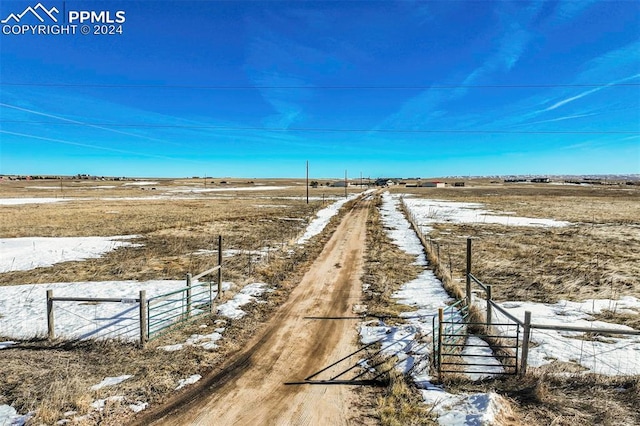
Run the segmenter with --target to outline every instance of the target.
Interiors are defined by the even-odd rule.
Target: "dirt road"
[[[353,306],[361,302],[361,279],[366,234],[367,202],[361,202],[346,215],[318,258],[285,303],[278,310],[263,333],[255,337],[234,363],[217,376],[215,380],[197,399],[175,410],[154,424],[180,425],[347,425],[354,414],[352,403],[355,396],[353,386],[308,384],[288,385],[284,383],[299,381],[357,349],[357,320],[354,320]],[[327,378],[331,376],[332,370],[322,374]]]

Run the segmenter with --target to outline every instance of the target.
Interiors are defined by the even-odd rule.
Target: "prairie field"
[[[537,302],[557,302],[560,298],[579,301],[594,298],[606,298],[617,299],[623,296],[640,297],[640,221],[640,189],[623,186],[606,186],[499,184],[485,184],[454,188],[391,188],[391,192],[401,192],[415,197],[469,203],[481,203],[485,209],[506,216],[535,218],[569,222],[567,226],[519,226],[515,224],[482,223],[481,217],[476,223],[457,223],[453,221],[432,224],[428,236],[439,245],[441,261],[446,265],[451,264],[454,279],[461,280],[464,276],[466,264],[466,238],[472,238],[472,273],[483,282],[494,286],[494,298],[498,300],[525,300]]]
[[[248,313],[243,319],[231,320],[206,315],[150,342],[144,349],[125,341],[70,341],[63,339],[48,342],[42,334],[19,342],[16,347],[2,350],[3,362],[0,368],[0,404],[11,404],[19,413],[35,412],[38,423],[53,424],[64,417],[67,411],[77,424],[122,424],[135,413],[126,407],[144,402],[158,404],[175,392],[176,383],[190,375],[205,374],[240,350],[244,342],[257,332],[276,307],[280,305],[305,269],[305,265],[317,255],[339,218],[334,219],[316,239],[302,247],[296,243],[319,209],[344,197],[344,189],[324,188],[310,190],[310,201],[307,205],[305,188],[298,183],[232,184],[240,191],[228,191],[226,186],[208,187],[206,192],[197,192],[193,181],[163,181],[154,184],[152,189],[113,183],[63,182],[64,201],[29,203],[30,198],[52,198],[52,191],[60,191],[60,182],[53,183],[53,189],[44,189],[42,182],[1,182],[0,200],[21,199],[22,203],[0,205],[3,219],[0,229],[0,238],[9,239],[24,237],[78,237],[132,235],[134,245],[117,248],[98,258],[64,262],[28,270],[0,272],[0,286],[62,282],[184,279],[187,272],[195,274],[217,264],[218,234],[223,236],[223,281],[236,284],[222,297],[227,302],[246,283],[260,281],[272,286],[259,303],[245,308]],[[157,350],[162,346],[186,340],[208,328],[224,330],[224,344],[214,351],[191,345],[180,351]],[[116,370],[129,372],[137,379],[115,386],[116,391],[127,395],[124,400],[109,401],[97,411],[92,402],[108,396],[110,391],[86,391]],[[4,334],[0,329],[0,341],[9,340]],[[273,189],[261,189],[269,184]]]
[[[0,226],[0,238],[43,237],[131,236],[132,246],[119,248],[100,258],[76,262],[67,262],[33,270],[0,273],[0,285],[52,282],[164,279],[183,279],[188,272],[196,273],[209,268],[217,262],[218,235],[223,236],[223,249],[235,254],[225,260],[227,279],[237,279],[243,274],[248,276],[252,268],[252,252],[281,247],[295,240],[320,208],[344,194],[344,189],[323,187],[309,190],[310,201],[307,205],[304,183],[291,181],[262,181],[257,185],[250,181],[228,181],[224,185],[208,183],[206,187],[202,180],[154,180],[126,182],[64,181],[7,181],[0,183],[0,197],[9,199],[54,198],[58,202],[6,205],[0,205],[3,220]]]
[[[319,236],[303,246],[296,243],[320,209],[344,197],[345,188],[310,187],[308,205],[304,180],[229,180],[202,179],[119,181],[0,181],[1,238],[127,236],[130,243],[91,259],[68,261],[26,270],[0,271],[0,286],[88,281],[181,280],[217,264],[218,235],[223,236],[223,280],[236,283],[223,300],[231,298],[238,287],[258,280],[272,286],[261,302],[250,305],[244,318],[231,321],[207,315],[148,344],[143,350],[128,342],[64,341],[47,342],[44,336],[34,336],[3,352],[0,405],[9,403],[22,413],[37,410],[37,421],[53,425],[65,412],[90,413],[79,423],[124,424],[134,415],[126,407],[143,401],[157,405],[168,399],[184,376],[213,372],[265,325],[323,248],[342,216],[335,216]],[[491,183],[487,181],[467,181],[465,187],[431,188],[388,187],[383,190],[409,199],[475,203],[492,214],[510,217],[506,224],[480,220],[464,223],[448,219],[435,208],[426,214],[425,234],[437,247],[429,258],[451,295],[464,291],[466,240],[473,239],[472,273],[493,288],[494,300],[554,303],[563,300],[640,298],[640,191],[637,187]],[[531,372],[524,380],[492,380],[473,385],[453,377],[444,384],[453,391],[495,391],[510,401],[513,411],[503,424],[519,424],[517,419],[536,424],[567,424],[567,419],[634,423],[640,416],[634,406],[640,387],[634,377],[611,378],[580,374],[556,365]],[[391,242],[378,211],[383,202],[376,195],[369,212],[363,279],[368,321],[402,322],[401,314],[412,309],[396,302],[393,295],[403,284],[420,276],[422,268]],[[431,424],[436,421],[431,409],[421,406],[419,393],[405,376],[392,374],[386,390],[363,390],[361,406],[373,412],[374,424]],[[108,391],[85,391],[123,364],[136,379],[119,384],[114,390],[127,395],[123,401],[107,401],[103,410],[95,411],[91,401],[108,396]],[[157,349],[189,338],[207,329],[226,329],[219,348],[210,352],[194,345],[173,353]],[[611,309],[598,314],[600,319],[640,328],[639,312]],[[518,217],[558,221],[562,226],[523,226]],[[349,193],[360,192],[361,188],[348,188]],[[585,408],[582,399],[593,402]]]

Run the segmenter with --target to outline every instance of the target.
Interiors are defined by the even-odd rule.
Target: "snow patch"
[[[263,283],[254,283],[246,286],[230,300],[218,306],[218,314],[224,317],[235,319],[242,318],[246,313],[239,308],[256,300],[256,297],[261,295],[267,291],[267,284]]]
[[[350,195],[346,198],[338,201],[318,211],[315,218],[308,225],[304,234],[298,239],[297,244],[302,245],[315,236],[321,233],[327,225],[332,217],[336,215],[341,207],[346,203],[358,197],[360,195],[356,193]]]
[[[83,260],[100,257],[106,253],[121,247],[140,246],[125,240],[138,237],[134,235],[127,236],[99,237],[34,237],[12,238],[0,238],[0,272],[21,271],[30,270],[39,267],[48,267],[61,262]]]
[[[428,232],[428,225],[436,223],[459,223],[470,224],[474,223],[489,224],[497,224],[511,226],[554,227],[563,227],[571,225],[570,222],[547,219],[512,216],[492,212],[484,209],[484,205],[480,203],[469,203],[413,198],[404,198],[404,203],[417,220],[420,225],[427,225],[425,231]]]
[[[71,199],[59,198],[0,198],[0,205],[9,206],[21,205],[28,204],[44,204],[71,201]]]
[[[196,374],[184,379],[180,379],[179,382],[178,387],[177,385],[176,390],[180,390],[186,386],[193,384],[199,381],[202,377],[201,375],[197,374]]]
[[[132,377],[134,376],[130,375],[121,375],[123,376],[113,377],[107,377],[104,379],[99,383],[90,387],[90,390],[98,390],[104,388],[104,387],[113,386],[123,382],[123,381],[127,380]]]
[[[19,415],[14,408],[8,405],[0,405],[0,425],[5,426],[22,426],[26,424],[31,417],[33,414]]]

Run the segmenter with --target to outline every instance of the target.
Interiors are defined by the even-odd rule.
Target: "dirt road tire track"
[[[317,259],[284,304],[278,309],[262,333],[254,337],[247,345],[222,371],[207,378],[195,388],[185,393],[168,405],[139,419],[135,424],[196,425],[251,425],[265,424],[307,425],[326,424],[339,425],[352,424],[351,419],[358,414],[354,404],[356,397],[353,387],[330,385],[285,385],[285,382],[299,381],[357,349],[357,320],[328,318],[353,317],[353,306],[361,300],[361,278],[365,243],[368,202],[359,202],[345,216]]]

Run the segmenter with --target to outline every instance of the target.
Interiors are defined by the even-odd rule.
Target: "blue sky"
[[[303,177],[307,160],[315,177],[360,176],[442,176],[463,175],[640,173],[640,1],[302,1],[40,1],[47,10],[58,9],[59,24],[68,21],[68,11],[125,11],[122,34],[102,35],[76,33],[63,35],[12,34],[14,25],[39,24],[33,15],[25,14],[19,23],[9,20],[0,37],[0,174],[79,174],[170,177],[192,176]],[[37,5],[38,1],[1,1],[0,21]]]

